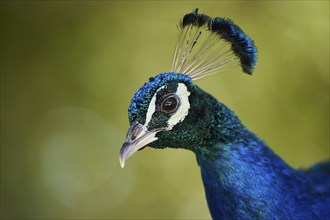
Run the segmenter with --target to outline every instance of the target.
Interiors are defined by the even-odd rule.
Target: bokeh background
[[[70,218],[145,219],[210,219],[199,171],[194,155],[189,151],[168,149],[164,150],[145,149],[128,160],[124,169],[119,167],[118,154],[128,128],[127,109],[134,92],[151,76],[169,70],[171,58],[178,33],[176,25],[182,16],[197,7],[203,12],[211,16],[231,17],[247,33],[254,39],[259,51],[259,60],[253,77],[237,72],[212,76],[196,83],[233,109],[247,126],[269,144],[273,150],[295,168],[305,168],[316,162],[329,159],[329,1],[226,1],[222,2],[210,1],[37,1],[1,1],[1,219],[66,219]]]

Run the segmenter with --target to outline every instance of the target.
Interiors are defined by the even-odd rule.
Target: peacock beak
[[[157,133],[163,129],[159,129],[148,131],[147,127],[138,123],[139,122],[134,122],[127,132],[126,139],[120,151],[120,154],[119,159],[121,167],[123,168],[125,164],[125,161],[134,154],[134,153],[148,144],[158,139],[156,136]]]

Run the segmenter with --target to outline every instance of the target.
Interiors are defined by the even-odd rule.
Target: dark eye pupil
[[[178,103],[177,99],[174,97],[170,97],[165,100],[164,101],[162,105],[162,110],[166,112],[174,112],[172,111],[176,110]]]

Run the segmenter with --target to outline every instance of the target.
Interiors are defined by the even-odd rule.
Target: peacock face
[[[157,148],[165,148],[167,144],[174,143],[177,136],[183,131],[184,121],[188,116],[191,106],[189,99],[194,86],[190,77],[186,75],[169,72],[160,74],[155,77],[150,79],[147,83],[136,92],[132,100],[128,111],[129,115],[130,127],[127,133],[126,139],[121,149],[120,156],[121,165],[124,166],[124,161],[136,152],[147,145]],[[180,126],[180,130],[176,128]]]

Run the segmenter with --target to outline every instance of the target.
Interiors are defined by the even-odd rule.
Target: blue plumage
[[[242,123],[233,111],[197,86],[193,81],[222,70],[238,59],[244,72],[251,74],[257,61],[257,50],[252,40],[235,24],[231,20],[217,17],[213,19],[206,15],[199,14],[197,10],[184,16],[180,23],[181,30],[174,54],[171,72],[159,74],[147,82],[135,93],[128,110],[129,120],[131,125],[120,153],[120,163],[123,168],[125,160],[146,146],[159,149],[167,147],[187,149],[194,152],[200,169],[210,212],[214,220],[227,219],[295,219],[311,220],[318,219],[329,219],[330,213],[330,162],[319,163],[306,170],[295,170],[288,165]],[[205,35],[204,41],[199,45],[200,39]]]
[[[330,162],[326,162],[318,164],[307,170],[294,170],[279,157],[262,141],[245,127],[240,127],[240,123],[237,118],[233,124],[233,113],[228,108],[226,111],[230,118],[226,123],[223,119],[224,115],[217,114],[218,121],[222,121],[221,125],[228,124],[225,132],[223,128],[219,128],[218,131],[214,131],[218,137],[211,137],[215,140],[222,140],[217,143],[211,143],[212,148],[217,149],[211,152],[197,151],[196,157],[201,170],[204,185],[209,207],[213,219],[327,219],[330,215]],[[226,107],[222,104],[218,104],[218,112],[223,112]]]

